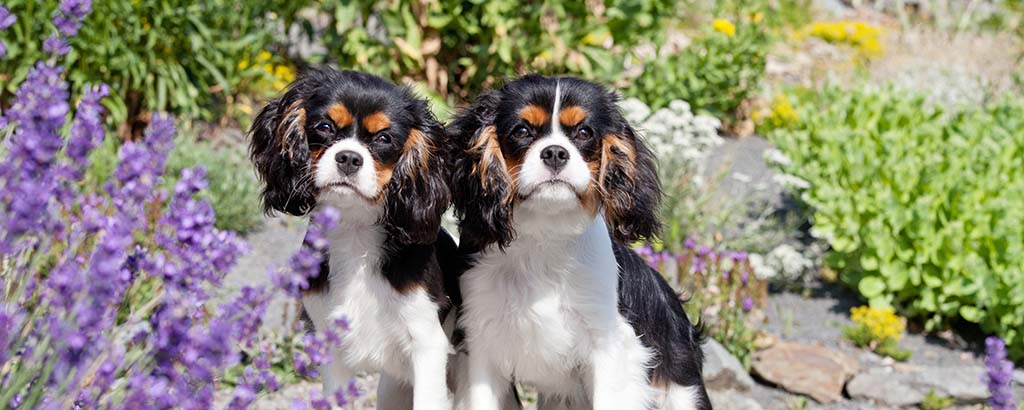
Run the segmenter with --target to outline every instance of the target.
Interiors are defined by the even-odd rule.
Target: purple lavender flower
[[[0,31],[4,31],[16,22],[16,16],[11,13],[6,7],[0,6]],[[6,44],[0,39],[0,60],[6,56]],[[0,128],[3,128],[5,126],[4,119],[0,117]]]
[[[728,253],[730,260],[735,264],[741,263],[747,261],[748,257],[748,253],[741,251],[734,251]]]
[[[5,30],[14,24],[18,17],[11,13],[7,7],[0,6],[0,31]]]
[[[748,312],[752,310],[754,306],[754,301],[752,297],[750,296],[745,296],[743,299],[742,304],[742,308],[744,312]]]
[[[283,271],[271,271],[271,277],[273,284],[293,297],[299,297],[302,290],[308,289],[308,279],[318,274],[323,253],[328,245],[326,234],[336,226],[339,216],[337,210],[332,208],[325,208],[313,215],[302,246],[296,254],[291,258],[289,263],[290,269]]]
[[[99,86],[87,88],[78,107],[71,129],[66,149],[66,153],[69,159],[73,179],[77,180],[81,178],[82,172],[88,165],[88,154],[102,141],[104,134],[103,120],[104,108],[101,103],[102,99],[109,95],[109,88],[103,84]]]
[[[0,169],[0,205],[6,205],[6,210],[0,217],[2,228],[0,232],[0,252],[8,252],[11,241],[26,233],[53,227],[46,218],[49,199],[57,185],[53,172],[56,156],[63,143],[59,130],[63,127],[69,106],[66,101],[68,96],[67,84],[60,78],[61,68],[38,63],[29,73],[26,79],[17,90],[13,104],[5,115],[16,127],[14,134],[7,142],[8,155]]]
[[[690,237],[686,239],[684,243],[684,247],[689,250],[690,250],[694,249],[696,245],[696,240],[692,237]]]
[[[1014,402],[1012,386],[1013,380],[1013,363],[1007,359],[1006,343],[1000,338],[994,336],[986,338],[986,361],[987,373],[985,378],[990,394],[988,403],[993,410],[1017,410]]]
[[[44,39],[43,50],[47,53],[58,56],[64,56],[70,52],[70,46],[66,39],[59,37],[56,35],[52,35],[45,40]]]
[[[77,35],[79,29],[82,21],[91,12],[92,4],[92,0],[61,0],[59,7],[60,13],[54,17],[53,22],[63,36],[70,37]]]

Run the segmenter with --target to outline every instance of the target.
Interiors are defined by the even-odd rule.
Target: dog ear
[[[254,164],[259,178],[264,184],[261,195],[264,213],[272,214],[277,211],[299,216],[307,214],[315,205],[316,191],[310,173],[310,152],[305,132],[305,109],[297,91],[293,88],[283,96],[271,101],[257,116],[250,130],[250,157]]]
[[[613,237],[627,243],[643,239],[651,239],[659,233],[661,225],[657,214],[662,192],[657,175],[656,160],[651,150],[617,109],[613,114],[614,132],[605,135],[602,140],[600,171],[598,176],[606,220]],[[616,96],[612,95],[611,105],[615,106]]]
[[[471,249],[481,249],[487,245],[496,243],[504,249],[515,236],[512,220],[514,192],[513,182],[500,149],[494,124],[495,114],[501,96],[492,92],[480,96],[473,107],[459,114],[447,129],[449,156],[452,167],[451,183],[456,214],[460,219],[461,240]]]
[[[423,118],[422,123],[410,130],[404,146],[402,155],[396,164],[385,194],[385,211],[382,222],[389,233],[392,241],[402,244],[430,244],[435,242],[438,236],[442,216],[450,204],[451,195],[448,185],[446,158],[440,149],[444,136],[444,128],[431,114],[425,101],[414,99],[414,103],[409,109],[417,113],[417,118]]]

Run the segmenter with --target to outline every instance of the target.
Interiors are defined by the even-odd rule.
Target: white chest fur
[[[422,408],[443,408],[446,398],[445,379],[445,358],[449,350],[448,341],[439,322],[436,304],[423,288],[416,287],[403,293],[394,289],[380,271],[384,233],[374,226],[343,226],[331,236],[329,251],[330,274],[326,291],[306,295],[303,299],[304,306],[317,329],[334,325],[334,318],[345,317],[350,329],[343,334],[342,346],[332,354],[334,360],[323,370],[325,389],[332,390],[344,387],[353,376],[364,372],[381,372],[417,390],[416,403],[426,403]]]
[[[526,230],[503,252],[491,248],[478,256],[475,266],[463,275],[464,311],[460,322],[466,330],[470,361],[485,361],[499,381],[514,379],[536,386],[542,392],[565,397],[581,397],[598,402],[593,392],[594,385],[602,380],[625,378],[619,387],[634,390],[625,395],[622,401],[604,405],[634,402],[624,407],[599,406],[594,408],[632,408],[647,401],[650,397],[646,380],[646,364],[650,355],[617,310],[617,267],[604,219],[599,217],[583,227],[582,233],[567,237]],[[477,405],[476,393],[472,408],[488,409],[488,404]],[[617,376],[606,374],[610,369],[618,370]],[[618,362],[618,369],[607,362]]]

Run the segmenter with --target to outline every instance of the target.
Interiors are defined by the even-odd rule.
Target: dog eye
[[[594,136],[593,135],[593,130],[588,127],[581,127],[581,128],[577,130],[577,136],[579,139],[583,139],[585,140],[589,139]]]
[[[380,143],[387,144],[391,142],[392,138],[389,134],[385,133],[380,133],[375,137],[375,141]]]
[[[513,131],[512,135],[516,138],[525,138],[529,136],[529,130],[524,126],[517,126]]]
[[[323,122],[321,122],[314,127],[315,130],[322,132],[330,132],[333,130],[333,126],[329,123]]]

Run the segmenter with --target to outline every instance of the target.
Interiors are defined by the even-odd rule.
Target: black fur
[[[460,113],[446,129],[452,173],[451,177],[452,199],[456,215],[459,219],[461,235],[460,248],[479,250],[493,242],[505,247],[514,237],[515,233],[512,224],[512,205],[507,199],[511,194],[510,182],[499,163],[491,163],[486,171],[487,179],[482,184],[477,165],[481,159],[481,153],[469,150],[484,136],[485,128],[494,124],[498,104],[501,98],[499,92],[490,92],[480,96],[472,107]]]

